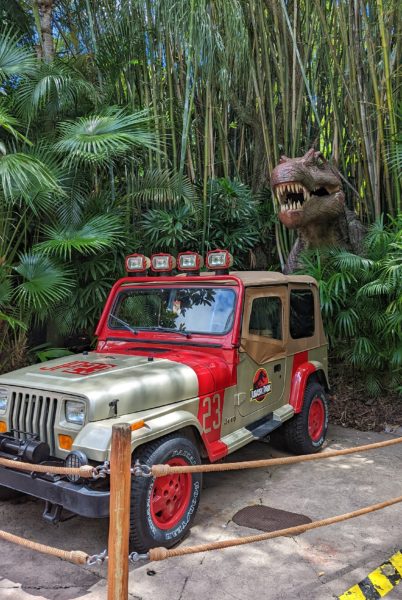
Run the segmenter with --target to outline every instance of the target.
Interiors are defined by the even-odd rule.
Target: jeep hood
[[[0,376],[0,386],[16,386],[30,391],[39,390],[55,393],[64,397],[78,396],[86,398],[88,403],[88,421],[94,421],[113,417],[115,408],[108,403],[118,399],[116,406],[117,414],[122,415],[166,405],[172,403],[193,398],[199,396],[199,376],[203,378],[203,387],[213,389],[215,384],[211,369],[202,353],[195,353],[190,367],[177,352],[177,361],[171,354],[169,358],[115,354],[94,353],[86,355],[81,354],[62,358],[31,366]]]

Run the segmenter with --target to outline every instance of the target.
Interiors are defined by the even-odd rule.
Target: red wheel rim
[[[310,406],[309,414],[308,419],[308,430],[310,438],[313,442],[317,442],[321,438],[323,431],[324,427],[325,415],[325,410],[323,402],[321,398],[315,397],[312,402]]]
[[[152,520],[157,527],[164,530],[172,528],[178,524],[183,517],[190,501],[192,486],[192,478],[191,474],[174,474],[163,477],[156,478],[151,493],[151,503],[150,507]],[[177,457],[169,460],[164,463],[173,466],[186,466],[189,464],[182,458]]]

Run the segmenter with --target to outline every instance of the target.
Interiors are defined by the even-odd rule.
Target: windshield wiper
[[[110,314],[109,316],[113,318],[119,323],[122,325],[129,331],[135,335],[139,334],[138,333],[138,331],[133,328],[125,321],[121,319],[115,315],[111,313]]]
[[[156,327],[151,327],[141,328],[141,330],[152,331],[158,332],[158,331],[170,333],[176,333],[184,336],[187,338],[191,338],[191,333],[185,330],[180,330],[178,329],[159,326],[154,326]]]

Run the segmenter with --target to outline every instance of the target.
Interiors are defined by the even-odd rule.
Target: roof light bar
[[[230,268],[233,264],[233,256],[226,250],[212,250],[207,253],[206,260],[206,265],[209,270],[215,270],[216,274],[228,274]]]
[[[199,274],[200,269],[203,267],[204,263],[203,257],[200,254],[190,251],[178,253],[177,262],[177,267],[180,271],[184,271],[190,274]]]
[[[147,271],[151,265],[150,259],[144,255],[138,253],[127,256],[125,260],[126,269],[127,273],[131,276],[143,276],[147,274]]]
[[[159,253],[151,255],[151,269],[152,271],[160,274],[164,273],[168,273],[172,271],[176,266],[176,259],[172,255],[165,253]]]

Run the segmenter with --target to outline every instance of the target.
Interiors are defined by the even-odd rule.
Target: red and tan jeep
[[[189,252],[178,255],[175,275],[176,258],[165,254],[153,255],[151,260],[142,255],[130,255],[126,260],[128,276],[117,281],[112,289],[96,330],[98,339],[95,351],[28,367],[0,376],[0,456],[28,462],[68,466],[100,465],[109,459],[112,425],[121,422],[132,423],[132,457],[144,464],[193,465],[205,460],[215,462],[254,440],[265,438],[278,427],[289,450],[302,454],[317,452],[324,442],[328,419],[326,394],[328,390],[327,345],[321,319],[317,286],[314,278],[269,272],[229,272],[232,260],[227,251],[212,251],[207,254],[207,271],[199,273],[204,261],[199,255]],[[154,546],[171,546],[182,538],[191,526],[201,495],[201,475],[184,474],[157,478],[132,477],[132,496],[131,549],[143,552]],[[0,467],[0,493],[5,497],[12,489],[46,500],[45,518],[54,521],[60,518],[61,509],[89,517],[107,517],[109,505],[108,480],[83,480],[46,474],[33,477],[27,472]]]

